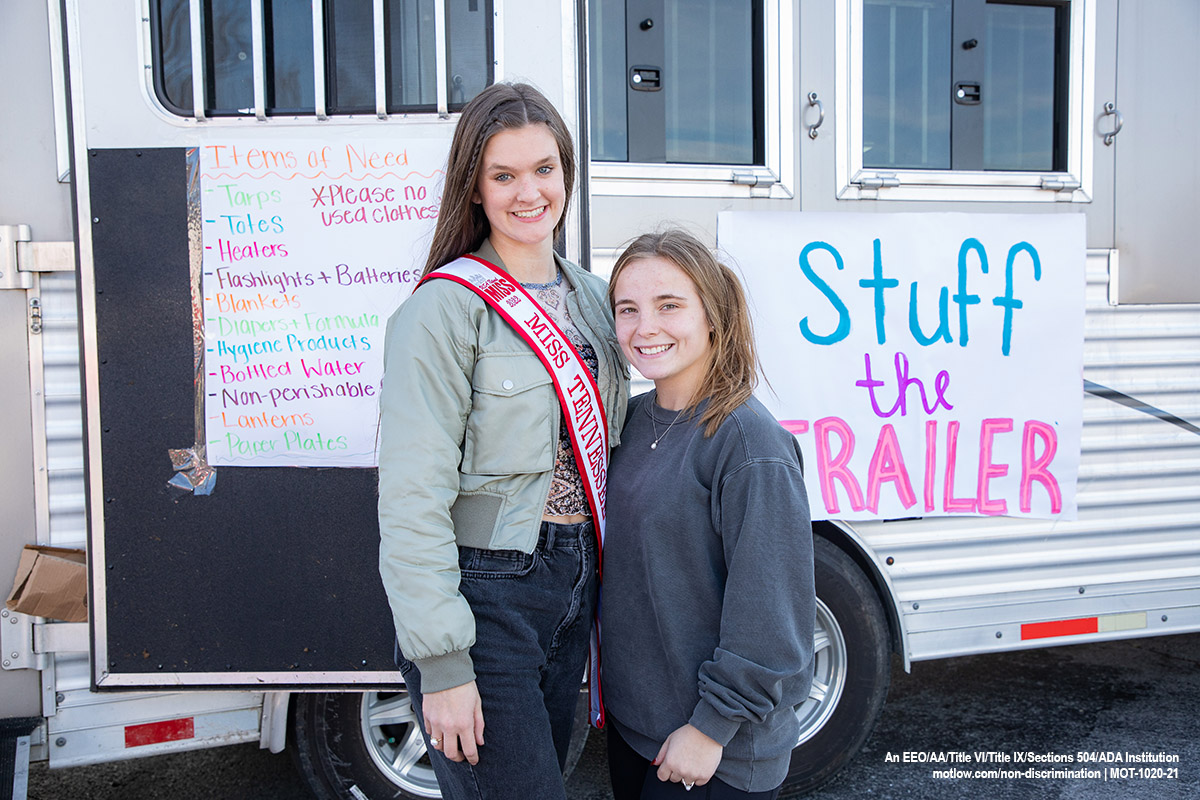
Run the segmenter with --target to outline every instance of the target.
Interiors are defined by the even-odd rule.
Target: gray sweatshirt
[[[797,443],[753,397],[733,412],[710,439],[704,437],[699,415],[682,417],[668,430],[677,413],[657,407],[651,392],[631,400],[621,445],[612,456],[607,495],[608,522],[604,547],[601,610],[603,692],[609,719],[634,750],[652,761],[668,734],[688,722],[725,747],[715,776],[742,791],[769,791],[783,782],[800,728],[793,711],[807,696],[811,680],[815,596],[811,526]]]

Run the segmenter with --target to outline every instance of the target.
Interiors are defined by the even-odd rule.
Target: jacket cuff
[[[421,692],[425,694],[449,689],[476,680],[473,665],[468,649],[412,661],[421,674]]]
[[[740,728],[741,723],[722,716],[709,703],[702,699],[697,705],[688,723],[710,738],[717,742],[723,747],[727,745]]]

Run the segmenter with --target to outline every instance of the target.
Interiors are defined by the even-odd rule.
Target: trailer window
[[[848,152],[842,197],[853,197],[855,189],[880,197],[936,199],[933,187],[968,186],[1015,189],[1011,199],[1089,199],[1090,168],[1085,157],[1092,99],[1084,88],[1093,53],[1094,15],[1083,13],[1094,0],[843,0],[838,22],[847,37],[839,51],[848,79],[848,107],[838,110],[849,121],[842,132]],[[1042,190],[1042,198],[1026,190]]]
[[[658,2],[600,3],[591,4],[593,55],[590,67],[592,84],[592,159],[599,161],[753,164],[760,160],[762,124],[756,124],[756,99],[762,95],[760,59],[762,32],[762,4],[743,0],[715,0],[698,7],[679,0],[662,0]]]
[[[491,0],[446,1],[440,10],[436,0],[383,0],[378,4],[353,0],[327,0],[299,11],[293,4],[268,0],[199,0],[197,14],[188,0],[152,0],[150,20],[155,94],[166,109],[183,117],[275,116],[447,112],[457,110],[493,80],[493,13]],[[193,80],[195,63],[203,65],[202,103],[198,103]],[[438,54],[444,40],[444,70],[439,74]],[[201,50],[198,60],[193,55],[193,44]],[[314,36],[314,25],[320,25],[320,36]]]
[[[692,182],[693,187],[710,194],[714,183],[759,185],[765,188],[780,180],[781,107],[778,90],[782,63],[791,68],[790,57],[784,62],[781,53],[790,53],[791,29],[789,4],[773,0],[715,0],[701,4],[675,0],[626,0],[626,2],[588,4],[590,153],[594,177],[593,192],[614,193],[636,181],[639,194],[655,185],[661,190],[674,177]]]
[[[865,0],[863,38],[863,165],[871,167],[1056,171],[1063,168],[1066,102],[1061,55],[1067,51],[1063,4],[1034,5],[980,0]]]

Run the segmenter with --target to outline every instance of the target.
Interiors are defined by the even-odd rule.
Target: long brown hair
[[[706,424],[705,437],[711,437],[729,414],[751,397],[758,380],[759,366],[746,296],[739,280],[732,269],[718,261],[704,244],[683,229],[671,228],[639,236],[619,255],[609,281],[610,306],[615,302],[614,290],[623,268],[638,260],[656,257],[666,259],[680,268],[694,282],[710,326],[710,350],[705,377],[687,405],[693,409],[706,398],[710,401],[700,420]]]
[[[559,237],[567,217],[576,171],[573,141],[561,116],[549,101],[535,88],[526,84],[497,83],[486,88],[465,106],[454,133],[449,154],[440,209],[431,248],[421,276],[477,249],[489,235],[491,228],[481,205],[473,202],[480,170],[483,151],[490,138],[498,132],[538,124],[545,124],[557,142],[566,194],[561,216],[554,229],[555,240]]]

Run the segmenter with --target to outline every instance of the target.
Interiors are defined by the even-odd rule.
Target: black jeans
[[[661,781],[657,776],[657,768],[628,745],[610,723],[607,727],[607,747],[610,778],[615,800],[775,800],[780,792],[780,787],[764,792],[748,792],[737,789],[723,782],[714,776],[707,784],[687,790],[682,783]]]
[[[532,554],[460,547],[461,592],[469,603],[476,621],[476,642],[470,650],[482,703],[485,742],[476,765],[448,760],[440,752],[428,747],[431,761],[446,800],[553,800],[566,798],[562,780],[576,704],[580,692],[597,598],[597,553],[593,524],[589,521],[575,524],[542,523],[538,545]],[[419,669],[401,657],[399,662],[419,720],[423,720]]]

